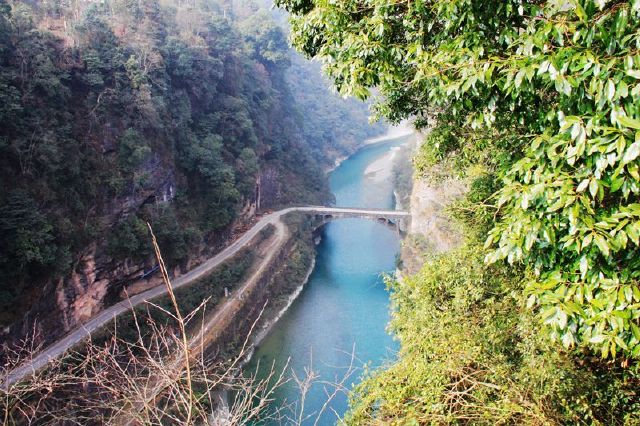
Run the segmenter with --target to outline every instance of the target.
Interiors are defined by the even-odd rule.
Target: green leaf
[[[617,121],[621,124],[626,127],[631,128],[638,130],[640,130],[640,121],[626,116],[617,116]]]
[[[589,179],[584,179],[578,186],[576,190],[578,192],[582,192],[586,190],[589,185]]]
[[[582,276],[582,280],[585,277],[589,267],[587,258],[585,257],[587,256],[582,256],[581,260],[580,261],[579,268]]]
[[[490,233],[486,240],[484,244],[484,249],[488,249],[493,244],[494,238],[494,234],[492,233]]]
[[[591,179],[589,183],[589,191],[592,197],[595,197],[598,191],[598,183],[596,179]]]
[[[590,233],[586,235],[582,243],[582,247],[584,248],[588,246],[591,242],[593,238],[593,234],[591,233]]]
[[[607,358],[609,353],[609,342],[607,341],[605,341],[601,349],[601,357],[603,358]]]
[[[568,319],[566,312],[562,309],[558,307],[557,310],[557,323],[560,328],[563,329],[566,327]]]
[[[603,236],[599,234],[596,234],[594,240],[596,244],[600,250],[605,256],[609,256],[609,245]]]
[[[627,164],[635,160],[640,154],[640,142],[636,141],[629,146],[625,152],[625,153],[622,160],[622,164]]]
[[[632,322],[630,323],[632,332],[636,340],[640,341],[640,328]]]
[[[623,177],[618,177],[620,178],[616,178],[612,179],[611,183],[610,192],[613,193],[617,192],[622,186],[624,184],[625,180]]]
[[[640,70],[634,70],[630,69],[626,71],[627,75],[628,75],[637,79],[640,79]]]
[[[628,237],[637,245],[639,245],[640,236],[635,228],[632,224],[625,226],[625,230]]]
[[[616,241],[621,248],[626,248],[628,240],[628,238],[626,234],[627,233],[622,230],[620,230],[616,235]]]
[[[579,1],[574,1],[576,17],[577,16],[581,22],[583,22],[587,19],[587,15],[584,9],[580,4]]]
[[[628,349],[628,347],[624,341],[620,336],[616,336],[615,335],[614,340],[617,345],[618,346],[626,350]]]
[[[606,86],[606,95],[608,100],[611,101],[613,100],[615,93],[615,86],[614,82],[610,79],[608,79]]]

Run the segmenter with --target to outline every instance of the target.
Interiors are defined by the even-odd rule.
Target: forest
[[[125,282],[154,264],[145,221],[152,222],[169,267],[184,265],[207,246],[218,247],[257,211],[290,204],[321,203],[331,201],[323,171],[383,127],[368,125],[367,104],[341,102],[320,77],[319,65],[304,62],[289,49],[286,33],[261,3],[210,0],[0,1],[0,322],[19,337],[39,314],[50,312],[53,293],[73,301],[77,291],[68,281],[85,269],[84,259],[90,258],[96,273],[114,283],[102,298],[103,305],[112,302]],[[42,317],[53,334],[60,332],[59,316]]]
[[[319,58],[341,94],[374,99],[376,113],[395,122],[410,117],[427,135],[413,163],[418,177],[437,183],[453,177],[467,182],[468,194],[447,210],[464,235],[464,244],[449,253],[430,256],[420,272],[401,281],[390,280],[394,313],[391,328],[401,342],[398,358],[387,367],[372,371],[353,393],[346,424],[638,424],[640,420],[640,199],[640,4],[637,0],[505,1],[352,1],[277,0],[289,13],[293,45],[308,57]]]

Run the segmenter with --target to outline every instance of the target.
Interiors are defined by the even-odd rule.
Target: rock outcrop
[[[437,182],[431,180],[414,177],[408,208],[411,214],[411,223],[405,240],[402,249],[403,270],[408,273],[416,273],[423,264],[423,258],[424,254],[442,253],[456,246],[461,240],[461,236],[446,213],[446,206],[463,196],[467,190],[465,183],[460,180],[449,178]],[[417,135],[417,140],[421,139],[422,135]]]

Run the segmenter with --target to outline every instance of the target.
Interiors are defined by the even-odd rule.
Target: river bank
[[[377,144],[387,142],[391,140],[409,136],[415,132],[412,125],[408,121],[404,121],[395,126],[390,126],[387,132],[383,135],[365,140],[362,146],[368,146]]]
[[[390,126],[385,134],[372,138],[366,140],[351,154],[338,157],[332,166],[325,169],[325,173],[328,175],[341,166],[343,162],[354,155],[359,151],[369,146],[375,145],[410,136],[415,132],[413,130],[408,122],[403,122],[397,126]]]
[[[400,147],[392,147],[388,152],[378,159],[374,161],[365,169],[364,176],[367,179],[371,179],[373,183],[380,183],[392,178],[393,173],[393,169]]]
[[[254,337],[250,339],[251,341],[246,358],[242,361],[241,368],[250,361],[254,354],[256,349],[276,324],[288,310],[301,293],[308,282],[309,278],[315,267],[316,262],[314,257],[302,282],[286,300],[286,303],[272,316],[265,315],[265,321],[260,326]]]

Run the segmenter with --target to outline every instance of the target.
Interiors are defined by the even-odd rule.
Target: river
[[[316,265],[304,290],[259,346],[246,370],[254,372],[258,364],[263,374],[274,363],[278,372],[289,363],[288,376],[293,372],[299,377],[305,377],[305,368],[310,368],[320,376],[306,394],[303,413],[309,417],[303,424],[313,424],[334,387],[321,382],[339,382],[344,378],[352,359],[356,369],[345,383],[349,387],[359,378],[365,363],[374,367],[393,357],[398,345],[385,330],[389,319],[389,296],[383,281],[383,273],[393,272],[399,247],[399,237],[396,229],[365,219],[342,219],[327,224],[322,231],[322,239],[317,248]],[[364,147],[343,162],[329,176],[331,189],[335,195],[337,206],[394,209],[393,189],[389,162],[382,159],[393,149],[406,141],[405,137]],[[266,422],[261,424],[291,424],[301,410],[300,390],[293,380],[276,390],[274,406],[290,406],[283,413],[291,418],[276,422]],[[340,392],[328,405],[320,418],[319,425],[332,425],[347,410],[347,396]]]

